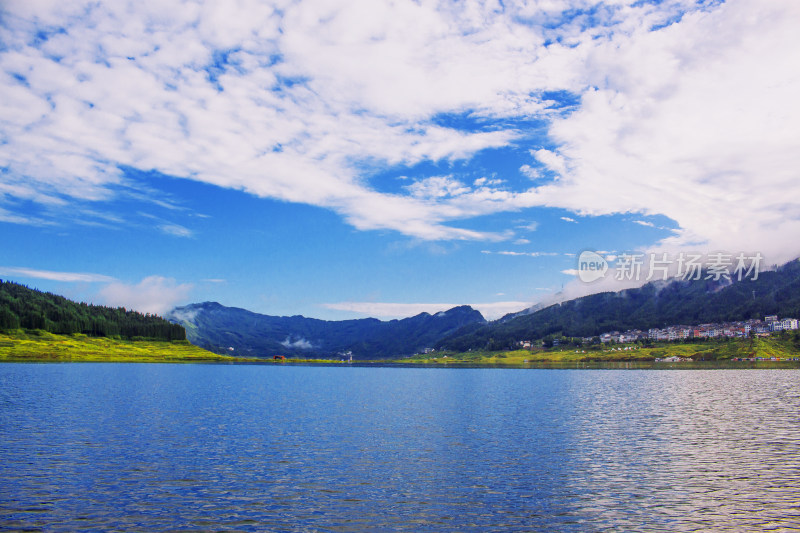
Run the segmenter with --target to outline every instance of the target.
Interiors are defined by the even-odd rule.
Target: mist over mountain
[[[800,317],[800,260],[794,260],[772,271],[761,272],[756,279],[731,280],[725,279],[674,280],[651,282],[639,288],[599,293],[555,304],[542,309],[509,315],[489,324],[470,324],[439,342],[435,347],[459,351],[474,349],[500,350],[515,347],[517,341],[540,339],[549,335],[561,335],[571,337],[588,337],[615,330],[641,329],[681,324],[690,325],[761,318],[767,315],[778,315],[784,317]]]
[[[433,345],[439,340],[468,325],[487,323],[480,312],[468,306],[460,306],[433,315],[425,313],[399,320],[383,321],[371,318],[337,321],[326,321],[300,316],[282,317],[259,314],[241,308],[227,307],[215,302],[205,302],[175,308],[166,315],[167,319],[184,327],[190,342],[211,351],[233,355],[263,357],[271,357],[277,354],[304,358],[331,357],[341,353],[352,352],[354,359],[374,359],[410,355]]]
[[[399,320],[383,321],[373,318],[336,321],[326,321],[301,316],[281,317],[260,314],[211,302],[199,303],[176,308],[166,315],[167,319],[184,327],[191,343],[215,352],[246,356],[267,357],[277,354],[309,358],[334,356],[351,351],[355,359],[376,359],[409,355],[430,347],[458,351],[477,349],[499,350],[515,348],[518,341],[541,339],[547,336],[590,337],[609,331],[707,323],[743,320],[775,314],[784,317],[800,317],[800,260],[794,260],[772,271],[761,272],[755,280],[705,279],[705,273],[697,280],[673,280],[652,282],[638,288],[599,293],[540,308],[536,307],[507,315],[495,322],[487,322],[480,312],[468,306],[461,306],[432,315],[425,313]]]

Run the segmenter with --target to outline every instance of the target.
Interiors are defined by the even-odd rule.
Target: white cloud
[[[290,337],[288,337],[280,344],[288,348],[298,348],[306,350],[314,347],[312,343],[304,338],[301,338],[291,342]]]
[[[25,215],[21,215],[10,212],[6,209],[0,208],[0,222],[6,222],[15,224],[19,224],[37,226],[44,226],[53,224],[51,222],[38,217],[33,217]]]
[[[492,251],[486,250],[482,250],[481,253],[484,254],[489,254],[511,256],[543,257],[548,256],[557,256],[561,254],[554,252],[524,252],[509,250]]]
[[[321,304],[325,308],[334,310],[352,312],[366,316],[387,319],[409,317],[425,312],[432,314],[448,310],[463,304],[445,303],[399,303],[377,302],[339,302]],[[509,313],[519,311],[530,306],[529,302],[513,301],[504,301],[502,302],[476,303],[467,304],[479,311],[487,320],[494,320]]]
[[[572,223],[577,223],[577,220],[574,219],[570,217],[563,216],[559,218],[561,219],[561,220]]]
[[[175,309],[171,311],[171,318],[173,317],[177,320],[190,323],[194,323],[195,319],[200,312],[200,309]]]
[[[157,276],[150,276],[145,278],[137,284],[127,284],[113,277],[95,273],[54,271],[35,269],[23,267],[0,267],[0,276],[18,276],[22,278],[32,278],[67,283],[98,283],[105,284],[92,296],[87,296],[87,301],[94,300],[98,304],[116,307],[125,307],[136,311],[163,314],[179,304],[185,301],[192,289],[192,284],[179,284],[174,279]]]
[[[535,157],[552,171],[559,175],[564,175],[567,171],[567,165],[564,157],[552,151],[544,149],[540,149],[532,152]]]
[[[68,201],[109,199],[123,179],[119,164],[246,190],[257,195],[333,208],[359,229],[392,229],[425,239],[494,239],[493,234],[448,227],[446,223],[473,212],[468,203],[447,210],[437,209],[436,201],[468,190],[412,189],[420,198],[376,193],[362,179],[360,162],[369,160],[391,165],[468,157],[484,148],[504,146],[519,134],[512,130],[468,133],[432,124],[431,115],[475,107],[503,88],[502,77],[494,81],[483,72],[483,63],[501,56],[518,40],[486,45],[499,20],[466,39],[461,25],[478,21],[465,17],[454,27],[449,13],[422,6],[368,2],[305,2],[273,7],[249,3],[187,8],[180,2],[91,4],[78,1],[60,3],[57,10],[43,4],[7,3],[8,19],[15,23],[0,28],[7,50],[0,54],[0,83],[4,96],[0,103],[4,116],[0,162],[10,170],[1,178],[11,186],[26,184],[38,200],[60,196]],[[40,25],[64,26],[66,32],[53,34],[39,46],[30,45]],[[165,225],[161,230],[187,237],[187,230]],[[513,67],[507,62],[494,64],[503,71]]]
[[[112,277],[94,273],[86,273],[64,272],[34,269],[23,267],[0,267],[0,275],[11,276],[16,276],[62,282],[107,283],[117,281]]]
[[[488,320],[495,320],[507,314],[517,312],[532,306],[530,302],[516,301],[504,301],[502,302],[479,303],[469,304],[476,309]]]
[[[640,220],[634,220],[633,222],[640,225],[648,227],[655,227],[653,223],[651,222]]]
[[[525,231],[533,232],[537,230],[539,226],[539,223],[534,221],[524,225],[517,226],[517,228],[527,230]]]
[[[328,309],[352,312],[372,317],[383,318],[396,318],[413,316],[425,312],[432,314],[452,308],[462,304],[440,303],[397,303],[375,302],[338,302],[334,303],[325,303],[321,305]]]
[[[158,226],[159,230],[166,234],[179,237],[189,238],[194,236],[194,233],[189,229],[183,226],[177,224],[173,224],[162,224]]]
[[[560,254],[553,252],[527,252],[505,251],[499,251],[494,253],[502,255],[523,256],[537,257],[548,256],[556,256]]]
[[[521,173],[531,179],[537,179],[541,177],[541,174],[539,170],[527,164],[520,166],[519,170]]]
[[[680,224],[676,235],[663,240],[660,248],[668,250],[698,246],[708,249],[761,251],[779,263],[799,255],[800,244],[786,236],[800,234],[800,153],[795,146],[800,134],[800,108],[794,95],[800,94],[800,78],[794,65],[800,64],[800,3],[772,0],[757,3],[733,0],[707,11],[688,13],[678,22],[653,33],[645,23],[586,48],[585,80],[591,89],[583,93],[580,108],[570,116],[556,119],[550,131],[559,145],[557,152],[569,162],[569,171],[559,183],[536,190],[540,201],[588,215],[634,212],[666,215]]]
[[[420,180],[406,187],[413,197],[428,199],[434,199],[457,196],[469,192],[471,189],[467,187],[462,183],[449,176],[438,176],[436,177],[431,177]]]
[[[133,285],[116,281],[111,283],[99,291],[98,298],[103,304],[114,307],[124,307],[145,313],[163,314],[179,304],[184,303],[192,289],[192,284],[179,284],[174,279],[157,276],[148,276],[137,284]]]
[[[0,71],[0,221],[40,225],[49,221],[20,212],[8,198],[20,198],[64,210],[74,203],[110,199],[127,184],[119,165],[193,179],[268,197],[333,209],[357,229],[389,229],[422,239],[510,239],[510,234],[456,228],[460,219],[536,206],[560,207],[585,216],[617,213],[662,214],[678,222],[678,232],[659,244],[669,249],[701,243],[710,248],[760,250],[777,262],[800,254],[800,245],[785,236],[800,235],[800,155],[795,142],[800,137],[799,4],[791,0],[730,0],[723,3],[560,0],[529,2],[396,3],[371,0],[306,0],[274,3],[90,2],[30,2],[7,0],[2,8]],[[468,159],[481,150],[513,144],[524,147],[559,180],[521,192],[502,190],[500,182],[430,178],[397,194],[380,193],[369,184],[369,168]],[[465,132],[443,126],[434,117],[465,113],[498,126],[494,131]],[[528,138],[510,119],[549,120],[547,145],[524,146]],[[543,93],[564,90],[580,98],[570,114],[554,111]],[[35,45],[37,31],[63,27]],[[533,178],[540,177],[538,169],[526,164],[519,171]]]

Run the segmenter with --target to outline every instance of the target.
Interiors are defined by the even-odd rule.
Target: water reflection
[[[755,531],[796,527],[800,520],[797,497],[800,481],[799,370],[640,371],[371,368],[192,365],[4,365],[0,370],[0,528],[56,531],[82,529],[139,531],[220,529],[248,531],[365,530],[720,531]]]
[[[575,508],[576,515],[590,513],[601,520],[639,530],[716,531],[720,529],[762,531],[781,523],[786,528],[800,519],[797,503],[798,471],[798,397],[795,371],[716,371],[664,372],[648,373],[645,381],[635,373],[602,373],[598,376],[576,375],[573,389],[583,405],[589,405],[571,433],[580,452],[572,458],[575,490],[583,494],[586,505]],[[593,400],[590,395],[600,392]]]

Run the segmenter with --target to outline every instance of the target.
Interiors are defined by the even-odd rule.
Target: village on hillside
[[[723,338],[745,338],[753,336],[765,337],[779,331],[798,330],[798,319],[794,318],[779,319],[777,315],[765,316],[764,321],[757,319],[731,322],[702,324],[694,326],[686,325],[673,325],[662,328],[652,328],[646,331],[638,330],[614,331],[603,333],[596,337],[586,337],[582,339],[585,343],[599,342],[604,344],[615,343],[630,343],[647,340],[654,341],[676,341],[692,339]],[[517,343],[524,349],[530,349],[539,345],[533,341],[523,340]],[[557,346],[559,342],[556,338],[552,346]]]

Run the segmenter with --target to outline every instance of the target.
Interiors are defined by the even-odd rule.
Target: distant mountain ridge
[[[644,329],[681,324],[691,325],[761,318],[770,314],[785,317],[800,317],[800,260],[794,260],[772,271],[761,272],[756,280],[748,279],[737,281],[705,279],[685,281],[681,280],[651,282],[639,288],[595,294],[567,301],[531,312],[517,313],[488,324],[471,324],[439,341],[435,347],[459,351],[474,349],[500,350],[514,348],[519,340],[536,340],[551,335],[573,337],[589,337],[616,330]]]
[[[354,359],[376,359],[410,355],[432,345],[466,325],[487,323],[480,312],[468,306],[461,306],[433,315],[425,313],[399,320],[383,321],[373,318],[333,321],[327,321],[300,316],[282,317],[259,314],[244,309],[224,306],[216,302],[203,302],[175,308],[166,315],[166,319],[185,327],[189,342],[213,352],[244,356],[271,357],[276,354],[310,358],[335,356],[340,353],[352,352]]]
[[[652,282],[639,288],[595,294],[541,308],[536,307],[507,315],[489,324],[479,312],[468,306],[461,306],[433,315],[426,313],[399,320],[383,321],[373,318],[338,321],[325,321],[301,316],[279,317],[260,314],[211,302],[190,305],[173,309],[165,318],[184,327],[191,342],[210,351],[238,355],[267,357],[278,354],[306,357],[328,357],[351,351],[355,359],[375,359],[408,355],[429,347],[459,351],[479,349],[498,350],[515,348],[519,340],[536,340],[548,336],[589,337],[616,330],[643,329],[681,324],[691,325],[759,318],[769,315],[800,317],[800,260],[794,260],[772,271],[761,272],[756,280],[676,280]]]

